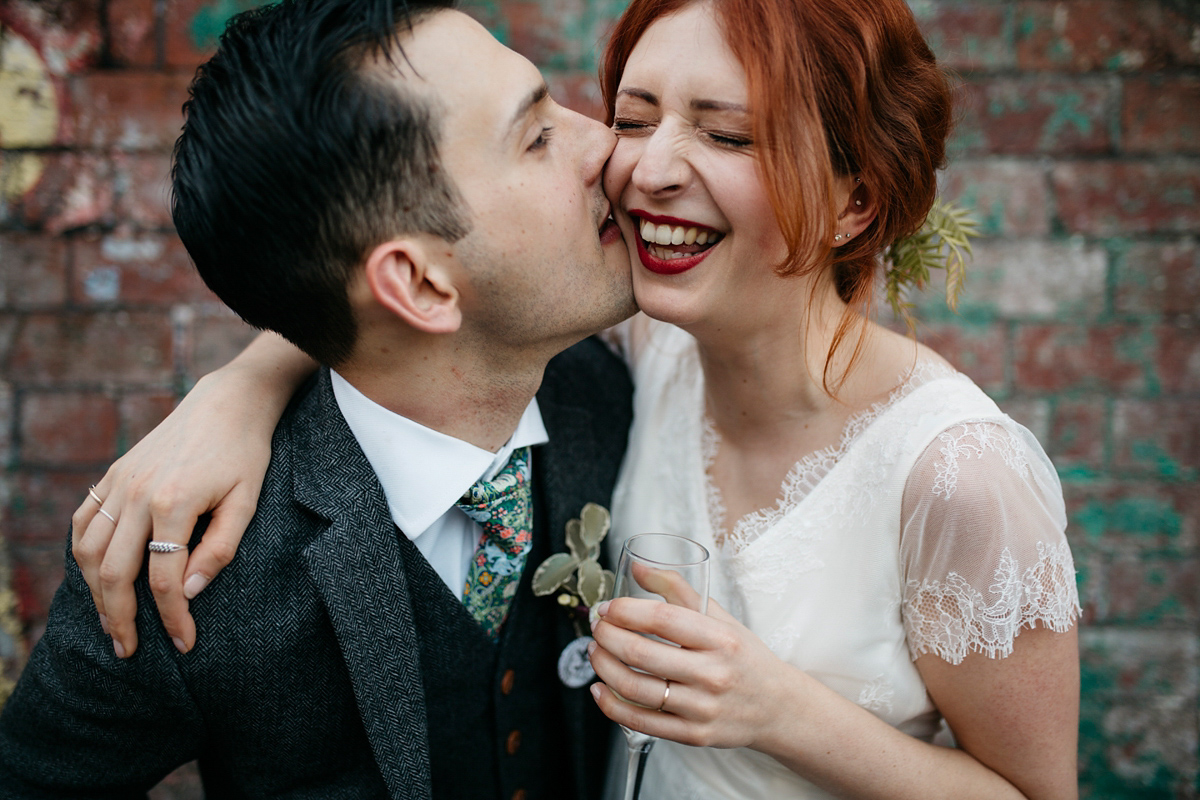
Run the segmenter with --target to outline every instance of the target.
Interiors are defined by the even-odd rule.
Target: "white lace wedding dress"
[[[957,664],[972,651],[1003,659],[1022,629],[1035,625],[1066,631],[1077,617],[1078,603],[1072,559],[1064,534],[1066,519],[1057,474],[1033,435],[1009,418],[965,376],[936,361],[919,362],[887,401],[851,418],[838,445],[804,456],[786,477],[777,506],[742,518],[725,537],[722,502],[706,471],[720,444],[705,418],[702,374],[693,338],[674,326],[654,322],[635,362],[635,418],[629,448],[613,501],[613,529],[606,542],[614,564],[624,539],[643,531],[677,532],[702,542],[713,555],[711,596],[741,620],[779,656],[906,733],[928,741],[937,733],[941,720],[912,661],[926,652]],[[747,749],[698,749],[660,740],[648,761],[642,794],[645,800],[824,798],[829,796],[768,757]]]

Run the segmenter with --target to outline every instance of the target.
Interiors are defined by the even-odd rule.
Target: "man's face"
[[[478,23],[460,12],[442,11],[419,22],[403,47],[415,75],[404,65],[406,89],[430,96],[440,125],[440,159],[465,202],[471,232],[451,247],[465,277],[462,299],[465,332],[475,332],[500,349],[551,344],[560,348],[629,316],[634,312],[627,252],[618,230],[609,219],[610,204],[603,193],[602,170],[616,139],[603,124],[566,109],[549,98],[543,78],[531,62],[500,44]]]

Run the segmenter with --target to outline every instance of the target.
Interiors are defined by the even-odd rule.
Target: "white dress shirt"
[[[547,443],[548,436],[535,398],[529,403],[509,441],[496,454],[434,430],[387,409],[368,398],[331,369],[332,388],[340,410],[381,483],[395,524],[416,546],[456,597],[461,597],[471,561],[479,541],[482,528],[454,505],[477,480],[493,478],[507,463],[514,449]]]

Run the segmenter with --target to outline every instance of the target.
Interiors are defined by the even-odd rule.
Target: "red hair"
[[[764,183],[789,253],[777,270],[782,275],[805,274],[831,264],[839,296],[853,308],[868,311],[882,254],[894,241],[917,231],[923,223],[937,194],[936,171],[944,165],[946,140],[953,124],[950,87],[904,0],[633,0],[615,26],[603,57],[600,81],[610,125],[622,71],[639,38],[652,23],[695,2],[712,2],[728,45],[745,69],[756,144]],[[831,246],[839,211],[834,205],[834,178],[852,174],[860,177],[877,210],[877,217],[857,238],[837,249]],[[853,317],[849,309],[834,339],[830,357],[848,331]]]

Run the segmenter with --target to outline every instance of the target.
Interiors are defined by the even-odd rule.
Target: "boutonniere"
[[[596,676],[587,657],[586,647],[592,640],[587,634],[590,610],[611,596],[615,580],[614,572],[601,567],[598,561],[600,546],[610,527],[611,518],[607,509],[595,503],[588,503],[583,507],[579,518],[570,520],[566,525],[565,536],[568,552],[554,554],[537,567],[531,584],[536,596],[545,596],[557,593],[557,602],[568,612],[577,636],[564,650],[559,659],[558,669],[560,678],[568,687],[579,688]]]

